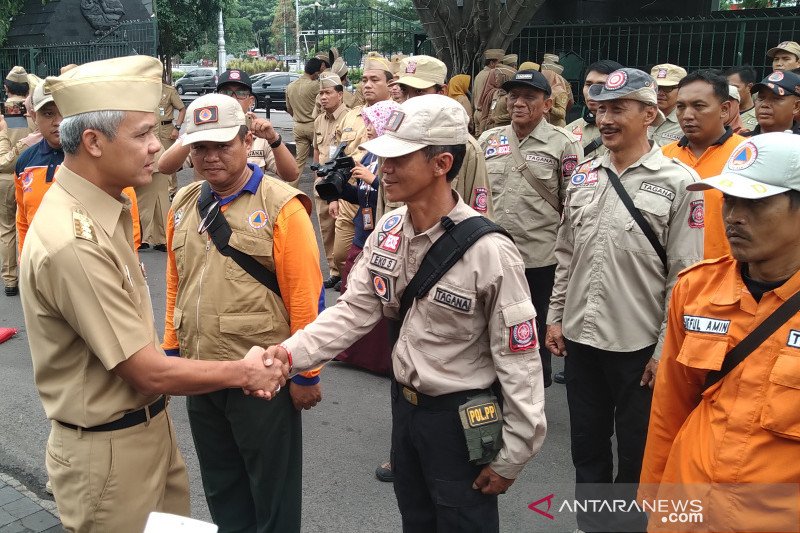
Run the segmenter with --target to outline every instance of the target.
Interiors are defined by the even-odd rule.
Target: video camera
[[[311,169],[315,171],[318,177],[322,178],[315,188],[320,198],[328,202],[338,200],[341,196],[344,185],[349,179],[351,172],[355,167],[355,163],[352,157],[344,155],[344,150],[348,144],[342,142],[329,162],[324,164],[312,164]]]

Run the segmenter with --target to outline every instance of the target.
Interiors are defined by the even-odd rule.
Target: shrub
[[[172,70],[172,79],[173,83],[182,78],[185,74],[186,73],[180,70]]]
[[[282,71],[286,71],[287,69],[283,62],[280,62],[273,59],[267,59],[267,60],[252,58],[245,58],[241,59],[231,59],[226,65],[228,69],[236,69],[241,70],[249,74],[254,74],[262,72]]]

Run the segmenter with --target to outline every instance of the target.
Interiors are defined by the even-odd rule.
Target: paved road
[[[388,456],[390,426],[389,386],[388,379],[332,362],[323,372],[324,402],[304,415],[304,489],[303,532],[392,532],[400,530],[400,521],[391,484],[381,483],[374,478],[373,469]],[[46,498],[43,488],[45,482],[44,449],[49,427],[34,386],[31,362],[19,298],[0,297],[0,327],[18,327],[21,333],[0,346],[0,389],[3,393],[0,408],[0,472],[14,477],[39,497]],[[546,390],[547,412],[549,424],[548,436],[541,452],[526,468],[507,494],[500,498],[501,530],[511,532],[546,531],[572,531],[575,522],[551,521],[528,509],[528,505],[554,492],[562,497],[571,494],[572,470],[569,453],[569,433],[565,389],[559,384]],[[193,447],[183,398],[175,398],[170,405],[181,449],[187,461],[190,479],[193,517],[208,520],[209,514],[203,496],[197,460]],[[146,265],[157,323],[164,316],[165,254],[146,250],[140,257]],[[305,172],[300,187],[309,193],[312,176]],[[288,114],[275,113],[276,126],[284,127]],[[185,171],[179,176],[184,185],[192,176]],[[327,301],[333,303],[338,294],[328,290]],[[327,267],[322,254],[322,272],[327,276]],[[163,320],[157,328],[163,332]]]

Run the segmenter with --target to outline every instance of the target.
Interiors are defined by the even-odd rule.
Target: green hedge
[[[172,79],[173,83],[181,78],[185,75],[185,72],[180,70],[172,70]]]
[[[288,70],[284,63],[274,60],[264,60],[252,58],[247,58],[243,59],[233,59],[227,62],[227,69],[236,69],[241,70],[249,74],[254,74],[263,72],[282,71],[286,71]]]

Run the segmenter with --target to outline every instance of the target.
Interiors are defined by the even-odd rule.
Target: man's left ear
[[[445,152],[438,155],[435,159],[435,170],[437,175],[446,175],[453,166],[453,155],[449,152]]]
[[[731,110],[731,103],[729,99],[721,104],[721,115],[725,123],[726,122],[732,117],[730,116]]]

